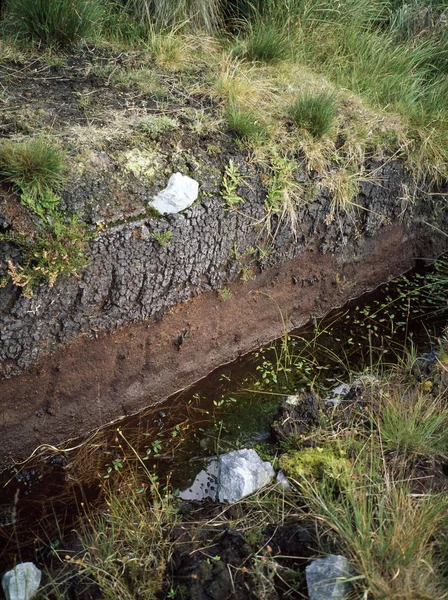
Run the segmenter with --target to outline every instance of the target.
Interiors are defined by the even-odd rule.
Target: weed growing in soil
[[[225,301],[231,299],[233,295],[230,289],[226,287],[225,287],[218,290],[218,295],[221,301]]]

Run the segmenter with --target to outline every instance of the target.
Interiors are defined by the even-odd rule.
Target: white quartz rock
[[[167,187],[158,194],[155,197],[149,204],[161,214],[175,214],[191,206],[198,196],[199,183],[189,177],[177,172],[170,177]]]
[[[15,568],[5,573],[2,578],[2,586],[7,600],[30,600],[35,596],[40,584],[42,573],[32,562],[18,563]]]

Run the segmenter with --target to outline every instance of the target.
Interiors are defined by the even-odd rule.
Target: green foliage
[[[438,600],[443,597],[444,586],[440,574],[440,562],[435,554],[436,538],[447,525],[447,501],[445,495],[425,494],[419,499],[414,498],[410,488],[411,482],[395,479],[394,474],[388,471],[384,472],[377,460],[379,454],[378,438],[374,437],[363,443],[356,456],[356,464],[352,468],[347,481],[349,485],[340,493],[335,493],[335,488],[328,479],[318,483],[305,480],[298,486],[303,500],[312,510],[312,514],[336,535],[340,545],[340,551],[346,555],[358,572],[359,591],[368,590],[370,596],[376,600]]]
[[[308,131],[314,137],[319,138],[330,132],[333,128],[337,113],[334,96],[335,95],[323,92],[319,93],[309,93],[301,94],[289,108],[288,113],[290,117],[296,125]]]
[[[233,295],[230,289],[226,287],[225,287],[218,290],[218,295],[221,301],[225,301],[231,299]]]
[[[223,194],[222,194],[224,199],[230,208],[234,207],[237,204],[245,202],[242,197],[238,195],[237,191],[242,177],[237,166],[234,163],[232,159],[230,159],[228,164],[226,167],[222,182]]]
[[[441,399],[431,399],[426,395],[420,394],[409,394],[403,397],[392,397],[384,402],[377,417],[377,426],[381,433],[384,449],[392,451],[405,460],[414,460],[420,458],[438,458],[446,461],[448,457],[448,412]]]
[[[151,236],[161,247],[166,248],[170,245],[173,234],[174,233],[170,230],[165,230],[167,231],[156,231],[152,232]]]
[[[104,10],[101,0],[9,0],[7,4],[7,17],[9,27],[13,33],[23,38],[47,45],[64,46],[70,46],[93,33],[99,26],[100,22],[104,15]]]
[[[146,31],[164,31],[186,29],[192,32],[204,31],[210,34],[216,31],[221,22],[220,0],[128,0],[124,5],[125,11],[135,16],[143,26]]]
[[[312,481],[324,479],[330,479],[342,486],[342,487],[348,483],[348,478],[351,468],[350,461],[345,457],[344,452],[337,452],[333,447],[323,447],[305,448],[301,450],[287,453],[282,455],[279,462],[280,468],[284,471],[285,475],[299,482],[303,480]]]
[[[20,248],[22,257],[21,264],[15,264],[8,259],[8,277],[14,284],[22,288],[25,297],[33,297],[33,287],[47,282],[52,288],[58,276],[75,274],[88,263],[86,252],[88,236],[85,225],[81,223],[73,216],[68,218],[60,212],[53,212],[51,216],[47,221],[45,227],[39,227],[33,235],[22,232],[7,232],[0,236],[0,241],[11,242]],[[7,279],[2,282],[3,286],[7,283]]]
[[[252,110],[240,108],[234,103],[230,103],[226,111],[226,117],[229,129],[231,131],[237,134],[240,138],[251,139],[256,139],[261,137],[265,131],[265,130],[258,117]]]
[[[101,509],[87,513],[85,523],[78,528],[78,540],[80,551],[74,556],[70,558],[66,569],[59,574],[58,580],[47,585],[40,593],[49,592],[45,598],[54,598],[53,594],[69,585],[74,573],[82,581],[96,582],[100,590],[101,598],[108,600],[154,600],[159,597],[164,589],[167,576],[167,568],[173,549],[170,539],[170,532],[178,520],[177,510],[172,498],[168,495],[162,495],[158,487],[157,478],[145,470],[143,475],[116,473],[121,485],[113,487],[114,482],[104,485],[104,505]]]
[[[242,44],[242,52],[247,59],[255,61],[260,61],[268,63],[274,63],[288,58],[291,53],[291,37],[286,29],[280,24],[272,20],[257,20],[251,24]]]
[[[60,199],[54,194],[67,179],[67,171],[64,153],[57,147],[43,137],[39,137],[20,142],[9,140],[3,142],[0,146],[0,176],[6,181],[15,185],[21,191],[21,201],[33,211],[42,216],[46,211],[54,209]]]

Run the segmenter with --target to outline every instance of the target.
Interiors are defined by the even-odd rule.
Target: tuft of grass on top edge
[[[13,34],[45,45],[64,46],[70,46],[93,33],[100,24],[104,14],[104,9],[100,0],[8,0],[6,9],[7,27]]]
[[[229,130],[234,133],[239,137],[245,139],[256,139],[262,137],[266,132],[262,124],[261,124],[252,110],[240,108],[231,102],[226,111],[227,122]]]
[[[0,146],[0,177],[9,182],[16,185],[23,193],[34,196],[43,197],[49,192],[59,189],[66,180],[67,173],[64,153],[58,148],[43,137],[39,137],[20,142],[9,140],[3,142]]]
[[[306,130],[315,138],[321,137],[328,133],[332,130],[337,113],[334,95],[326,92],[314,93],[310,91],[299,96],[296,100],[289,108],[288,115],[297,126]]]

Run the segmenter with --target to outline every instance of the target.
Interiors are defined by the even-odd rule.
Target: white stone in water
[[[216,502],[217,496],[217,486],[219,471],[219,464],[217,459],[210,461],[206,469],[201,471],[196,477],[192,485],[187,489],[180,492],[179,497],[183,500],[201,500],[205,498],[210,498]]]
[[[29,600],[35,596],[40,584],[42,573],[32,562],[19,563],[14,569],[5,573],[2,578],[2,586],[7,600]]]
[[[272,481],[275,475],[275,472],[271,464],[267,461],[263,461],[253,449],[244,449],[228,453],[219,457],[219,467],[218,500],[221,502],[226,501],[231,502],[235,502],[256,491]]]
[[[307,583],[309,600],[343,600],[350,591],[352,586],[349,580],[353,575],[353,569],[345,557],[338,555],[329,555],[324,558],[312,561],[306,568],[306,579]]]
[[[189,177],[177,172],[170,177],[167,187],[158,194],[155,197],[149,204],[161,214],[175,214],[191,206],[198,196],[199,183]]]

